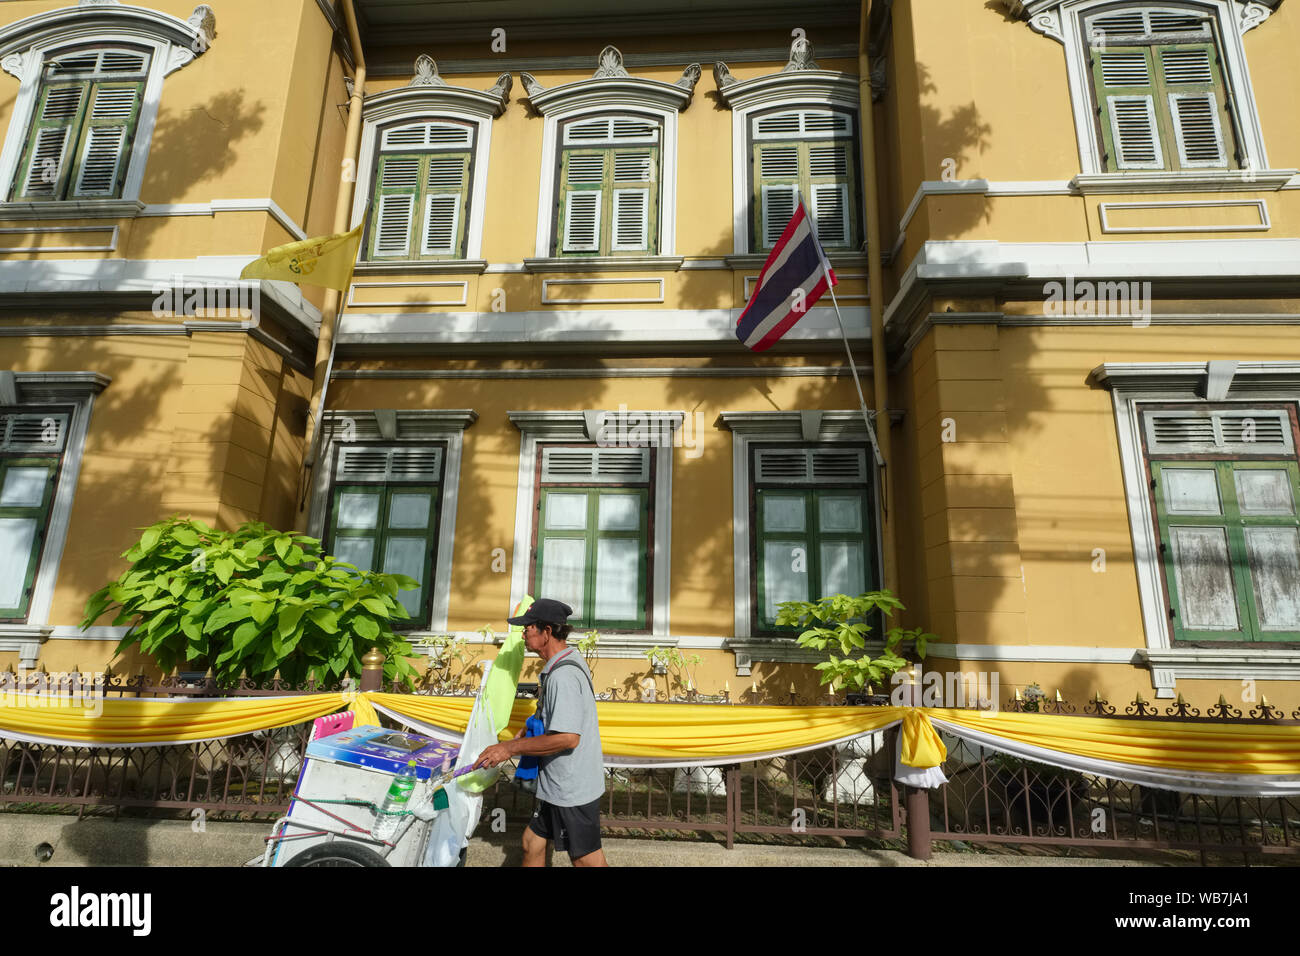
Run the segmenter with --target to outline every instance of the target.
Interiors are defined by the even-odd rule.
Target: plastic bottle
[[[388,842],[396,834],[417,782],[416,769],[416,761],[411,760],[403,770],[394,778],[376,815],[376,821],[371,831],[373,837]]]

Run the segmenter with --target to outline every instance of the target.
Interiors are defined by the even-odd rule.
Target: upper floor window
[[[43,70],[36,108],[10,198],[24,200],[56,200],[91,197],[120,198],[126,166],[135,134],[150,60],[148,52],[123,48],[88,49],[69,52],[47,61]]]
[[[1090,66],[1106,171],[1138,169],[1167,170],[1237,168],[1241,161],[1234,127],[1231,98],[1213,20],[1204,14],[1174,9],[1129,9],[1088,17],[1085,30],[1090,43]]]
[[[40,13],[0,28],[0,68],[20,80],[7,135],[0,153],[0,190],[7,201],[24,203],[99,200],[138,201],[152,134],[162,94],[164,78],[208,50],[215,34],[215,17],[209,6],[199,5],[187,19],[141,7],[112,4],[83,5]]]
[[[1180,190],[1211,188],[1280,189],[1293,173],[1269,167],[1242,36],[1268,19],[1274,7],[1251,0],[1170,0],[1162,3],[1127,0],[1006,0],[1007,5],[1036,31],[1063,44],[1079,150],[1080,174],[1073,182],[1082,191],[1128,191],[1135,186]]]
[[[556,254],[616,255],[633,253],[654,254],[658,251],[659,192],[662,133],[660,121],[632,115],[614,115],[563,122],[558,175],[556,225]]]
[[[752,199],[751,246],[755,251],[770,249],[779,239],[794,212],[799,196],[803,196],[817,226],[819,242],[826,248],[856,248],[861,242],[854,118],[848,111],[826,109],[774,110],[751,117],[750,195]]]
[[[378,261],[412,259],[464,258],[476,133],[476,123],[440,121],[399,124],[385,129],[380,134],[367,243],[367,258]]]

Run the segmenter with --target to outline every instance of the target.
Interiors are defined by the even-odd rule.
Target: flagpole
[[[842,317],[834,291],[834,287],[828,282],[828,289],[832,299],[848,362],[859,398],[860,405],[872,447],[877,466],[881,468],[885,467],[885,461],[880,451],[874,426],[864,397],[858,372],[851,351]]]

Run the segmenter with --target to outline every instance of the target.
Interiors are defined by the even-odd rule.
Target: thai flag
[[[794,214],[768,258],[760,274],[751,299],[739,317],[736,330],[737,338],[752,351],[765,351],[778,341],[837,280],[817,240],[815,224],[800,199]]]

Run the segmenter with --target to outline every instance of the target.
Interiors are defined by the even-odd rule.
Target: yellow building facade
[[[342,558],[414,576],[413,636],[461,635],[482,658],[495,650],[478,632],[529,592],[567,600],[581,631],[599,631],[598,689],[640,694],[655,646],[701,657],[690,678],[700,693],[817,693],[816,657],[773,625],[778,601],[890,585],[907,605],[900,622],[934,632],[927,668],[998,676],[1003,697],[1033,684],[1071,699],[1149,696],[1300,708],[1300,527],[1296,526],[1300,136],[1289,119],[1300,71],[1289,51],[1300,32],[1294,1],[948,0],[799,4],[558,3],[549,7],[444,5],[227,1],[194,7],[16,1],[2,10],[0,150],[0,402],[7,425],[0,461],[9,480],[0,662],[90,671],[106,664],[121,628],[76,629],[87,596],[119,571],[137,529],[176,512],[230,527],[248,519],[307,530]],[[878,469],[832,303],[825,297],[769,352],[747,351],[733,331],[798,197],[806,202],[840,281],[835,291],[869,408],[883,407]],[[275,244],[365,226],[352,286],[338,300],[312,286],[235,282],[243,266]]]

